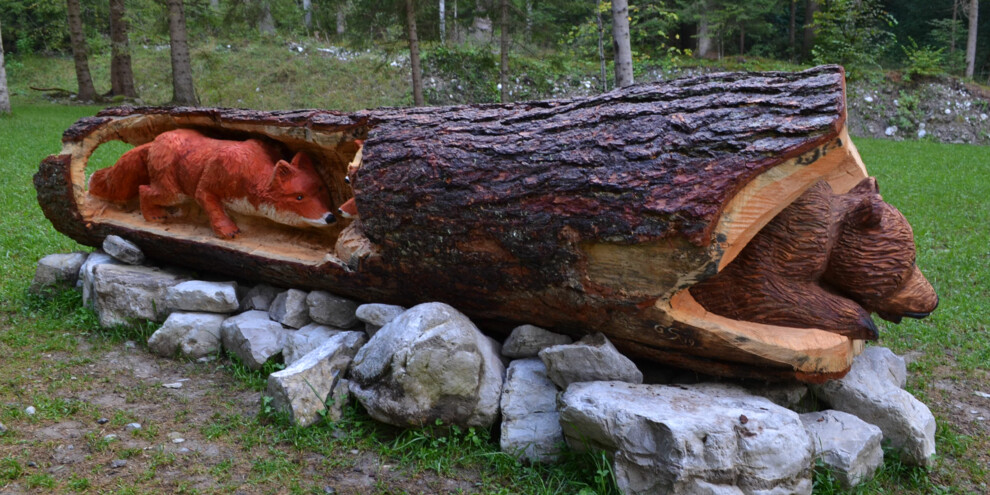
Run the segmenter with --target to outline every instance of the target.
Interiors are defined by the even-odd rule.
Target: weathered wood
[[[797,328],[733,319],[707,312],[687,289],[729,265],[762,228],[817,181],[824,180],[838,193],[846,192],[867,175],[844,129],[845,105],[842,69],[831,65],[797,73],[714,74],[661,84],[634,86],[591,98],[498,105],[369,110],[351,114],[314,110],[279,112],[189,108],[115,108],[78,122],[64,133],[62,154],[46,158],[35,180],[41,206],[56,228],[84,244],[97,245],[111,232],[137,242],[151,258],[286,286],[324,289],[364,300],[407,304],[436,299],[451,303],[494,331],[516,322],[527,322],[574,334],[600,330],[630,354],[703,371],[742,376],[819,380],[845,373],[862,343],[827,328]],[[211,136],[232,139],[264,137],[280,141],[290,153],[305,151],[313,157],[337,207],[353,197],[360,218],[323,231],[290,229],[261,221],[237,220],[243,234],[233,241],[214,238],[205,219],[157,225],[144,222],[136,208],[118,208],[85,194],[85,165],[95,146],[115,138],[136,145],[174,128],[194,128]]]

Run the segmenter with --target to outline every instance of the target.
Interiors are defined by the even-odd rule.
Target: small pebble
[[[3,434],[7,432],[8,430],[6,426],[2,423],[0,423],[0,434]]]
[[[136,347],[136,343],[134,341],[128,340],[129,341],[125,341],[124,345],[128,348],[134,348]]]
[[[127,461],[123,459],[116,459],[111,462],[111,468],[116,469],[124,467],[127,465]]]
[[[97,420],[97,423],[101,425],[105,424],[109,422],[109,419],[104,417],[102,417]]]
[[[118,439],[117,438],[119,437],[115,434],[108,434],[103,437],[103,439],[108,442]]]
[[[355,449],[349,451],[353,455],[357,455],[361,452],[359,450]]]
[[[978,396],[983,398],[990,399],[990,394],[984,392],[978,391],[974,391],[974,395]]]
[[[36,412],[36,408],[33,406],[29,406],[25,409],[25,413],[28,415],[34,415]]]
[[[183,438],[173,438],[171,443],[178,444],[185,442],[185,439]]]
[[[184,447],[179,449],[175,452],[182,454],[190,453],[192,451],[189,449]]]
[[[183,386],[181,382],[174,382],[172,383],[167,383],[162,385],[162,387],[170,389],[179,389]]]
[[[977,410],[970,410],[970,413],[973,414],[979,414],[979,411]]]
[[[125,426],[125,430],[130,432],[136,430],[141,429],[141,425],[142,424],[134,422],[136,423],[130,423],[126,425]]]
[[[36,462],[30,461],[27,464],[27,466],[31,468],[35,468],[39,466],[35,463]]]

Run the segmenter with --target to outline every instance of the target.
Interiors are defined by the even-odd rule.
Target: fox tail
[[[127,201],[138,196],[139,186],[149,184],[150,181],[146,158],[148,149],[152,143],[146,143],[130,150],[123,155],[113,167],[102,169],[94,172],[89,181],[88,187],[89,193],[100,198],[112,201]]]

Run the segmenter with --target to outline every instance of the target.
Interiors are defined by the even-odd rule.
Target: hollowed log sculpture
[[[901,214],[882,201],[845,129],[844,77],[841,67],[827,66],[796,73],[713,74],[665,83],[635,86],[588,98],[496,105],[370,110],[349,114],[317,110],[276,112],[191,108],[111,108],[76,123],[64,133],[62,153],[45,158],[35,179],[40,205],[58,230],[84,244],[97,246],[111,233],[136,242],[150,258],[283,286],[326,290],[362,300],[409,305],[430,300],[449,302],[495,333],[521,321],[576,335],[600,330],[629,355],[712,374],[819,381],[845,374],[864,339],[877,338],[869,311],[893,320],[932,312],[938,299],[916,267],[910,228]],[[253,217],[241,217],[227,205],[241,232],[232,239],[218,238],[194,202],[182,206],[185,214],[162,222],[145,220],[135,200],[107,201],[87,192],[86,164],[95,147],[114,139],[140,146],[173,129],[192,129],[212,138],[267,141],[285,160],[304,152],[325,183],[332,206],[351,214],[324,228],[294,228]]]

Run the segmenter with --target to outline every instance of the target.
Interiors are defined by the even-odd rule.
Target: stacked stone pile
[[[934,457],[934,419],[928,408],[903,389],[906,378],[905,361],[885,348],[871,347],[858,357],[845,378],[810,387],[800,384],[718,383],[644,364],[643,369],[617,351],[603,334],[591,333],[578,340],[527,324],[514,329],[503,344],[482,333],[470,319],[445,303],[424,303],[411,308],[382,304],[363,304],[325,292],[197,279],[183,270],[149,266],[136,246],[109,236],[104,251],[50,255],[40,261],[31,290],[39,293],[52,286],[78,287],[105,327],[150,319],[163,324],[148,340],[149,351],[168,358],[210,359],[222,351],[255,370],[271,360],[281,360],[286,368],[269,375],[265,401],[301,426],[339,419],[347,402],[355,398],[375,420],[406,428],[442,424],[488,428],[500,421],[501,450],[531,462],[553,462],[563,449],[604,449],[610,456],[620,489],[625,493],[810,493],[815,459],[822,461],[844,485],[853,486],[869,479],[883,461],[882,445],[890,445],[904,463],[929,467]]]

